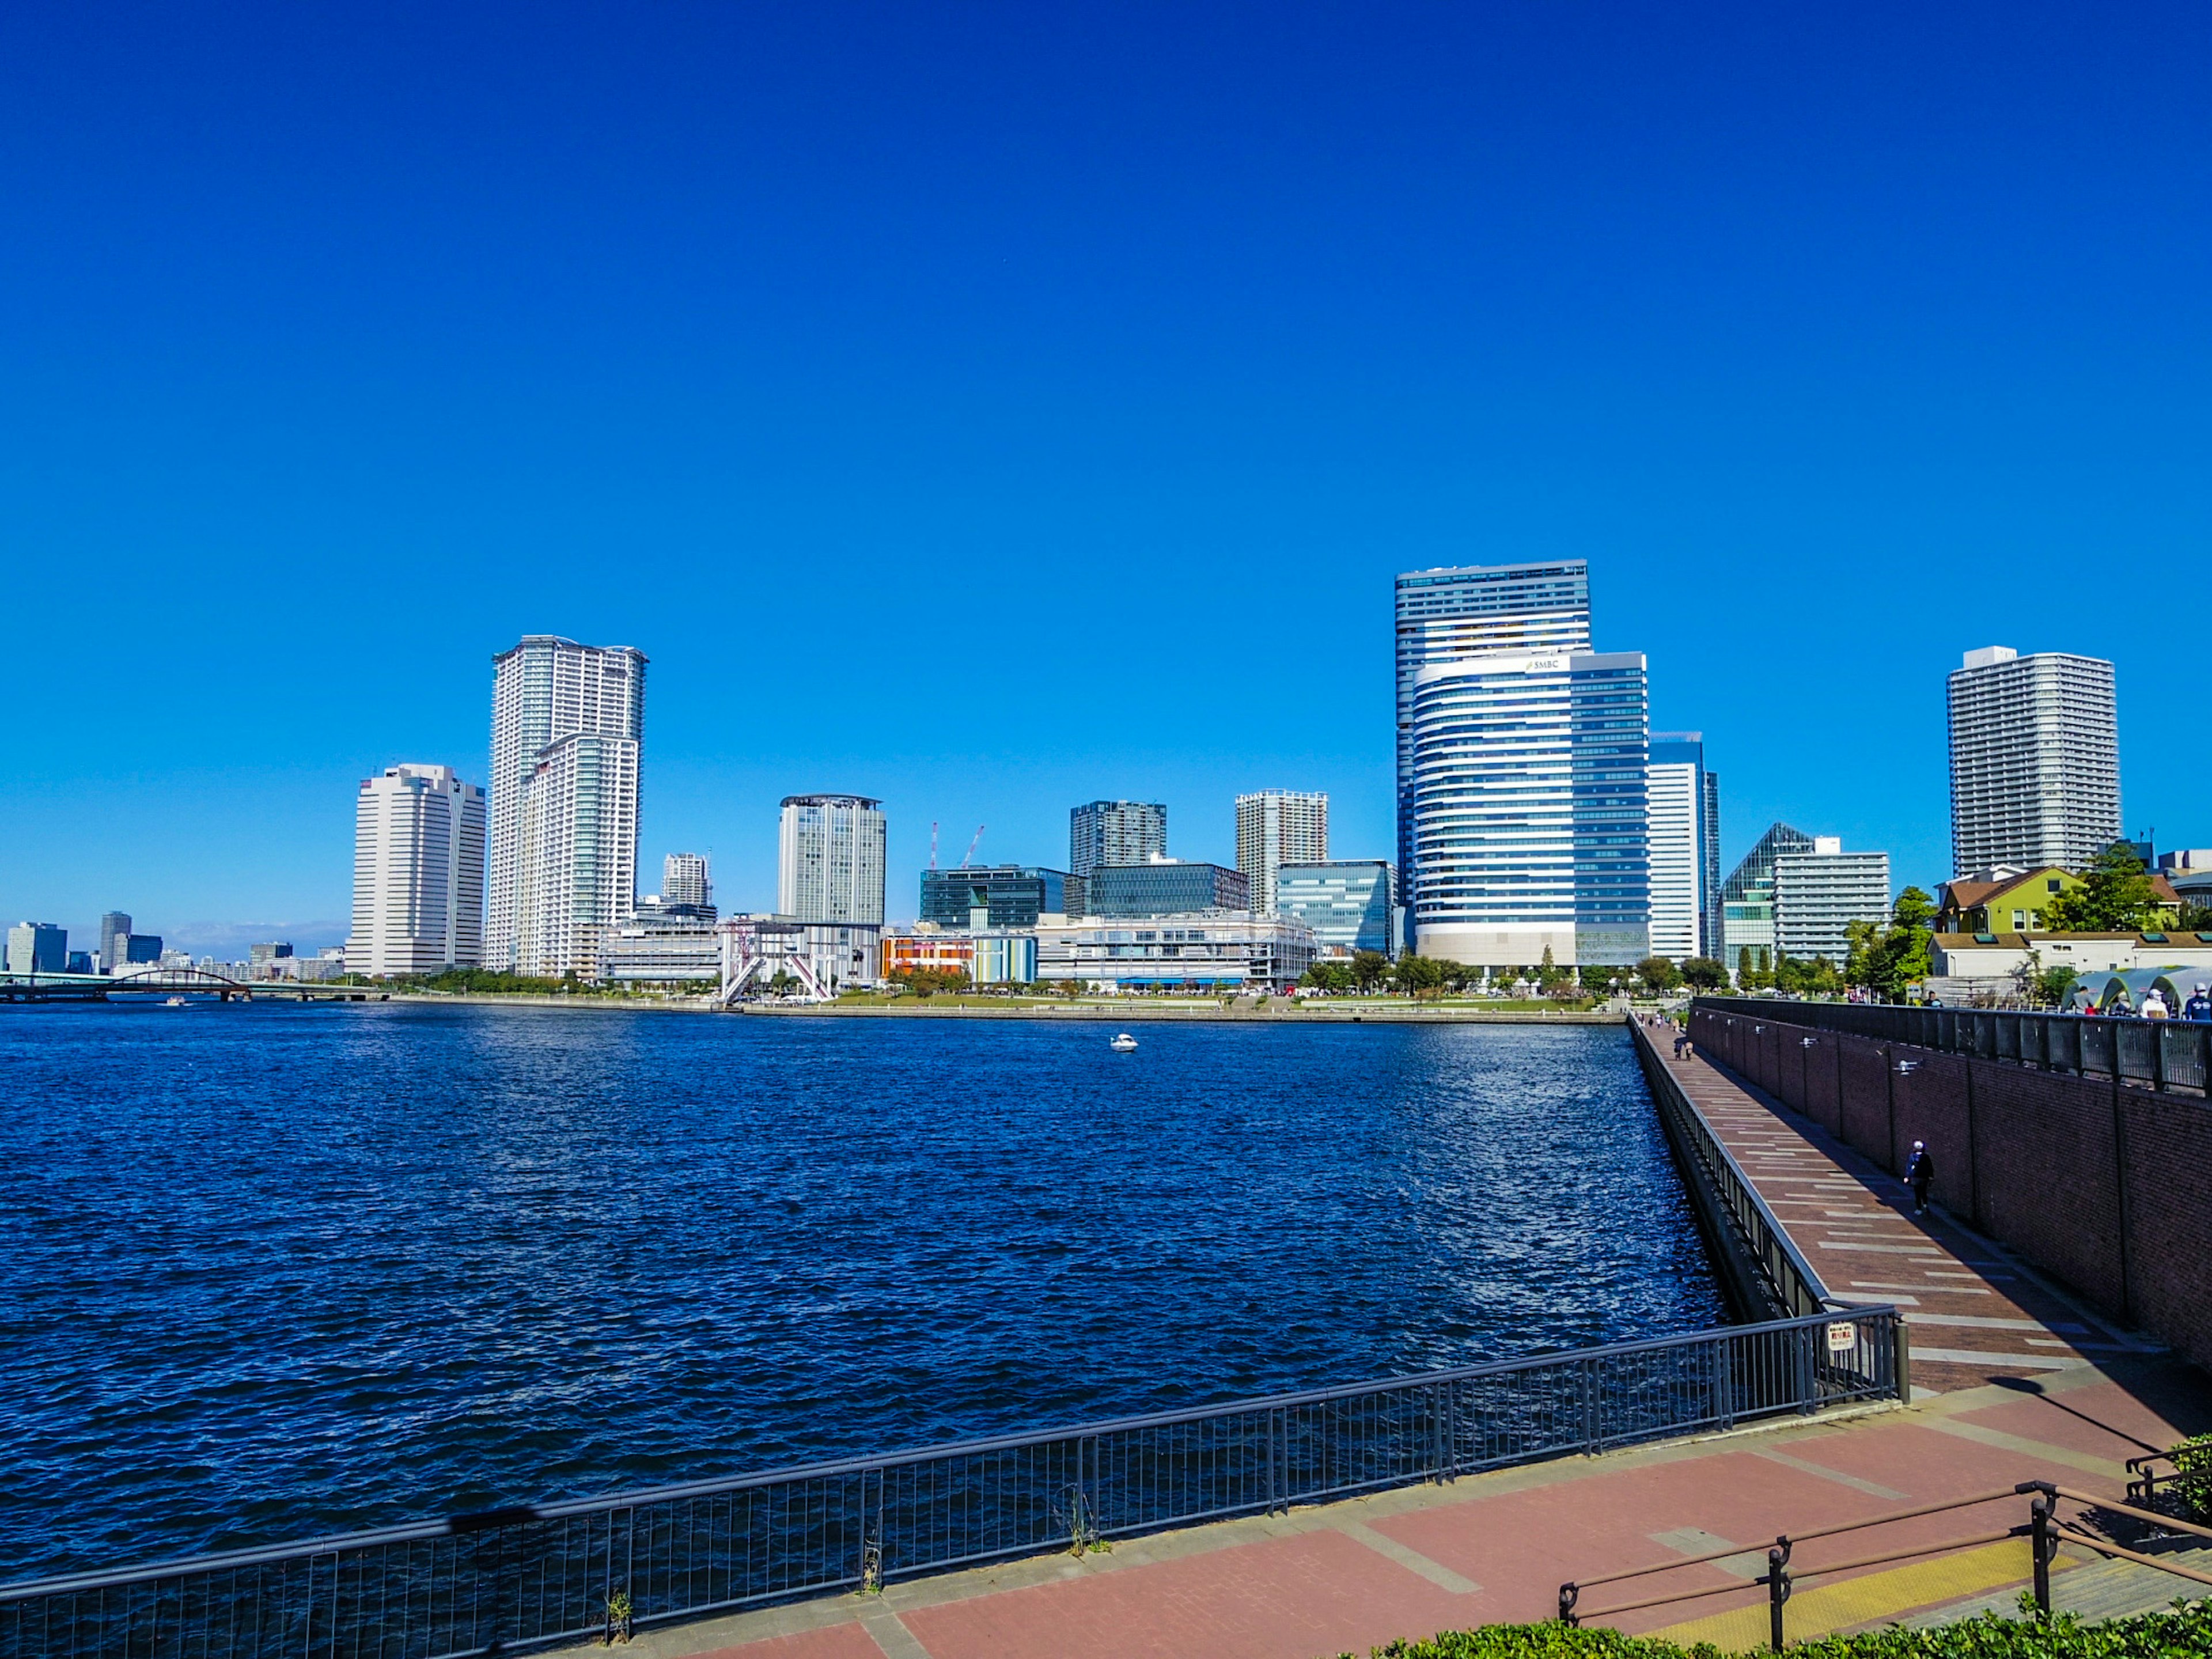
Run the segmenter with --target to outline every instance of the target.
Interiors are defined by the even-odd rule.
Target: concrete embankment
[[[1267,1005],[1157,1002],[967,1004],[932,1000],[890,1003],[844,1002],[824,1004],[744,1003],[726,1011],[709,997],[641,998],[489,994],[393,993],[383,1000],[422,1004],[732,1013],[779,1018],[902,1018],[1094,1021],[1100,1023],[1256,1021],[1309,1024],[1336,1023],[1620,1025],[1627,1016],[1613,1011],[1492,1010],[1463,1006],[1370,1004],[1329,1006],[1271,999]]]

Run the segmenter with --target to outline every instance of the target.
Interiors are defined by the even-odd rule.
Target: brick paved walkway
[[[1047,1557],[893,1584],[880,1596],[824,1598],[646,1635],[632,1650],[661,1659],[1311,1659],[1453,1627],[1553,1616],[1559,1583],[1745,1544],[1747,1554],[1586,1596],[1589,1608],[1705,1584],[1744,1586],[1773,1536],[2043,1478],[2118,1498],[2127,1457],[2212,1427],[2212,1384],[2079,1310],[1993,1247],[1938,1215],[1917,1220],[1897,1182],[1726,1073],[1695,1058],[1668,1062],[1836,1294],[1900,1305],[1912,1325],[1916,1399],[1913,1406],[1542,1465],[1123,1542],[1106,1555]],[[1984,1601],[2003,1605],[2027,1572],[2024,1547],[2002,1545],[1808,1585],[1791,1601],[1792,1638]],[[1703,1601],[1594,1621],[1746,1647],[1764,1640],[1764,1591],[1743,1586]],[[1800,1567],[1999,1529],[2025,1518],[2025,1499],[1933,1516],[1801,1550]],[[2102,1613],[2205,1590],[2147,1568],[2061,1571],[2056,1599]]]

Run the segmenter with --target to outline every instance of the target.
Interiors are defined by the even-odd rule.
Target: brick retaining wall
[[[1690,1031],[1704,1054],[1753,1081],[1893,1174],[1899,1174],[1912,1140],[1924,1139],[1936,1162],[1935,1200],[2116,1317],[2147,1329],[2200,1364],[2212,1370],[2212,1101],[1800,1026],[1780,1003],[1771,1016],[1694,1008]]]

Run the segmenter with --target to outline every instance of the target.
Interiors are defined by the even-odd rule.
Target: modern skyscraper
[[[640,767],[646,657],[633,647],[591,647],[558,636],[532,635],[495,658],[484,958],[492,968],[546,976],[593,975],[600,934],[633,912],[635,897]]]
[[[1646,832],[1646,662],[1641,653],[1487,654],[1424,668],[1417,674],[1413,708],[1415,948],[1423,954],[1488,966],[1536,965],[1548,949],[1558,965],[1629,965],[1649,954],[1649,860]]]
[[[814,794],[788,796],[782,800],[780,836],[778,915],[799,921],[882,925],[884,912],[887,827],[879,800],[854,795]]]
[[[712,888],[708,860],[705,856],[690,853],[674,853],[665,855],[660,900],[664,911],[702,910],[712,902]]]
[[[981,913],[983,927],[1000,929],[1035,927],[1042,915],[1082,914],[1082,884],[1061,872],[1043,867],[1006,865],[925,870],[921,878],[919,920],[946,928],[969,928]]]
[[[1948,678],[1954,877],[2001,866],[2080,869],[2122,835],[2113,665],[2108,661],[2053,652],[2021,656],[2008,647],[1992,647],[1966,652],[1962,666]]]
[[[118,961],[123,959],[116,941],[130,938],[133,924],[131,916],[126,913],[111,911],[103,915],[100,922],[99,965],[101,972],[111,972]]]
[[[382,976],[476,967],[482,963],[486,826],[484,792],[443,765],[402,763],[361,783],[356,796],[356,842],[351,936],[344,947],[349,973]]]
[[[1321,947],[1340,953],[1365,951],[1395,956],[1400,946],[1395,872],[1383,860],[1342,860],[1300,864],[1285,863],[1277,870],[1277,915],[1310,927]]]
[[[1700,953],[1701,879],[1704,861],[1700,821],[1705,794],[1700,733],[1651,733],[1647,769],[1647,816],[1650,869],[1650,947],[1652,954],[1678,963]]]
[[[1097,800],[1071,809],[1070,874],[1086,878],[1098,866],[1142,864],[1166,855],[1166,808],[1163,804],[1119,800]]]
[[[1886,852],[1844,853],[1839,837],[1814,836],[1812,848],[1777,851],[1773,866],[1773,923],[1777,953],[1802,962],[1822,957],[1841,966],[1847,957],[1849,926],[1854,921],[1884,922],[1889,915],[1889,863]]]
[[[6,948],[6,971],[13,975],[60,974],[68,970],[67,929],[54,924],[24,921],[9,929]]]
[[[1266,789],[1237,797],[1237,868],[1248,878],[1251,908],[1256,915],[1277,915],[1276,872],[1283,864],[1316,864],[1328,861],[1328,794]]]
[[[1777,857],[1785,852],[1811,852],[1814,839],[1778,821],[1748,850],[1723,885],[1723,947],[1721,960],[1732,975],[1747,967],[1762,971],[1771,967],[1777,943],[1774,919],[1774,872]]]
[[[1426,668],[1487,654],[1586,653],[1591,647],[1589,583],[1586,561],[1569,560],[1483,567],[1442,568],[1401,574],[1395,580],[1396,711],[1399,872],[1403,905],[1418,909],[1418,870],[1414,846],[1413,707],[1419,675]]]
[[[1085,882],[1086,918],[1146,918],[1218,911],[1243,911],[1250,909],[1249,884],[1242,872],[1209,863],[1160,860],[1141,865],[1107,865],[1099,866]]]

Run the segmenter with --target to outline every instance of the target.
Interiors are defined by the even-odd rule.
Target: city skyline
[[[481,662],[529,631],[638,643],[656,662],[641,851],[713,848],[731,908],[772,907],[775,803],[794,789],[860,789],[885,801],[894,873],[926,864],[929,824],[992,826],[981,856],[1056,866],[1066,805],[1101,796],[1167,801],[1179,855],[1231,862],[1231,797],[1275,786],[1328,793],[1334,850],[1393,858],[1388,581],[1428,567],[1587,561],[1605,647],[1648,653],[1653,726],[1701,731],[1721,786],[1724,867],[1777,819],[1891,851],[1898,880],[1949,873],[1943,680],[1965,647],[1928,620],[1968,594],[2013,600],[1992,639],[2116,664],[2127,831],[2203,840],[2212,779],[2155,760],[2181,719],[2168,649],[2092,573],[2162,603],[2212,534],[2203,285],[2201,17],[2168,6],[2099,19],[1979,8],[1771,18],[1705,7],[1593,33],[1566,15],[1387,8],[1302,30],[1237,8],[1054,18],[673,13],[611,44],[599,25],[434,33],[417,17],[361,28],[246,4],[152,37],[62,8],[23,15],[10,55],[0,344],[9,367],[0,606],[18,624],[0,764],[0,908],[85,930],[111,905],[194,945],[345,921],[353,786],[401,762],[484,776]],[[775,638],[801,619],[834,623],[842,659]],[[993,673],[911,661],[988,638]]]

